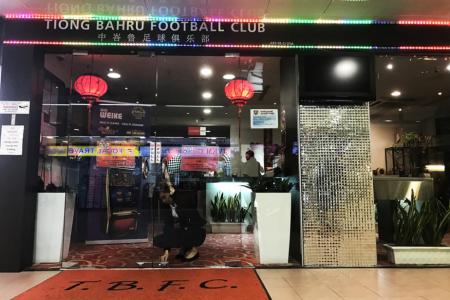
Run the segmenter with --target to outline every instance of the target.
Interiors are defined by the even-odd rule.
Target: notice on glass
[[[0,114],[29,114],[30,108],[30,102],[28,101],[0,101]]]
[[[278,109],[252,109],[250,110],[251,118],[251,128],[254,129],[277,129],[278,127]]]
[[[1,127],[0,148],[0,155],[22,155],[23,143],[24,126],[18,126],[4,125]]]

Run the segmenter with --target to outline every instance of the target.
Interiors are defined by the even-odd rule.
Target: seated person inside
[[[164,182],[159,186],[159,198],[162,202],[161,207],[161,217],[163,221],[163,233],[154,238],[154,245],[165,250],[161,258],[161,263],[167,263],[170,255],[171,248],[180,248],[179,254],[175,257],[187,261],[191,261],[199,258],[199,252],[198,248],[205,240],[206,236],[206,232],[204,228],[206,221],[201,217],[196,208],[196,191],[175,191],[168,183]]]

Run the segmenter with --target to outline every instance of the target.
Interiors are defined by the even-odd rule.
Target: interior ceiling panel
[[[450,19],[450,1],[446,0],[248,0],[244,1],[240,0],[140,0],[67,0],[60,1],[42,0],[1,0],[0,5],[0,14],[17,13],[66,14],[94,14],[117,15],[143,15],[199,17],[204,16],[246,18],[254,17],[291,18],[337,18],[342,19],[346,18],[353,19],[365,18],[374,19],[402,19],[407,18],[432,19]]]

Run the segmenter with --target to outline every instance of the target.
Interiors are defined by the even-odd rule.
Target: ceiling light
[[[107,76],[112,79],[117,79],[121,78],[121,74],[117,72],[111,71],[107,74]]]
[[[438,92],[438,95],[441,96],[444,94],[442,92]]]
[[[350,59],[344,59],[339,62],[335,65],[334,72],[335,76],[341,79],[348,79],[352,77],[357,73],[358,69],[358,65],[354,60]]]
[[[212,98],[213,94],[211,92],[207,91],[206,91],[202,93],[202,98],[206,100],[208,100]]]
[[[447,71],[450,71],[450,65],[449,63],[446,67]]]
[[[390,63],[386,65],[386,69],[391,70],[395,69],[394,68],[394,65],[391,63]]]
[[[109,72],[113,72],[113,68],[109,68]]]
[[[212,76],[213,72],[214,71],[210,68],[212,67],[207,66],[203,66],[200,70],[200,73],[201,77],[206,78],[208,78]]]
[[[384,121],[388,123],[394,122],[392,120],[388,119]]]
[[[402,108],[399,108],[398,111],[401,112],[402,112]]]
[[[212,110],[209,108],[205,108],[204,110],[203,108],[203,113],[207,115],[211,114]]]
[[[272,104],[277,105],[277,103],[275,102]]]
[[[396,97],[398,97],[402,95],[401,91],[396,90],[392,92],[391,91],[391,96]]]
[[[124,87],[125,90],[128,90],[128,87]]]
[[[227,80],[231,80],[235,79],[236,76],[234,74],[228,73],[223,75],[223,79]]]
[[[188,113],[187,111],[186,115],[190,115],[189,111]]]

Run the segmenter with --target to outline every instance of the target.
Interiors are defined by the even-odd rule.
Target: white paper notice
[[[0,101],[0,114],[29,114],[30,110],[30,102],[28,101]]]
[[[0,155],[22,155],[23,142],[24,126],[18,126],[4,125],[1,127],[0,148]]]

